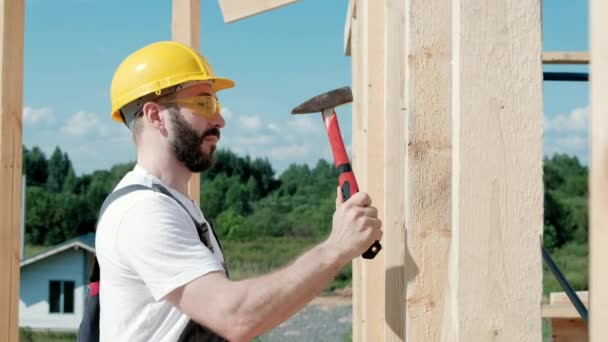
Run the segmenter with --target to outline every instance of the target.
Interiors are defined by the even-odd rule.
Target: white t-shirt
[[[100,341],[176,341],[190,319],[164,299],[167,294],[195,279],[211,272],[222,271],[223,256],[213,233],[209,232],[214,253],[201,243],[194,224],[183,208],[171,198],[155,191],[138,190],[118,198],[107,208],[97,227],[96,242],[96,252],[100,267]],[[137,164],[119,183],[116,189],[132,184],[150,185],[158,183],[170,191],[188,210],[199,223],[206,220],[196,203],[150,174]]]

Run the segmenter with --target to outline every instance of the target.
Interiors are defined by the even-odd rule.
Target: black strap
[[[209,237],[209,229],[205,221],[200,223],[192,216],[189,210],[185,207],[183,203],[176,198],[170,191],[161,185],[154,183],[151,187],[141,184],[131,184],[112,192],[104,201],[100,210],[96,227],[109,205],[119,198],[135,191],[144,190],[150,190],[159,192],[171,198],[179,204],[186,212],[194,224],[199,238],[203,244],[213,252],[213,247]],[[90,282],[98,282],[100,279],[100,269],[97,257],[95,257],[95,263],[90,278],[89,277]],[[216,234],[213,232],[214,236],[220,247],[220,251],[223,251]],[[227,275],[229,273],[225,270]]]

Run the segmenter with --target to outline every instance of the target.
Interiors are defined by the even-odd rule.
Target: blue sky
[[[343,55],[343,34],[347,0],[302,0],[296,4],[230,24],[224,23],[216,0],[201,0],[201,50],[211,63],[217,74],[233,78],[238,87],[219,93],[225,112],[227,125],[223,132],[220,147],[229,148],[241,155],[269,158],[278,173],[291,163],[309,163],[313,166],[319,158],[332,158],[319,116],[293,117],[289,114],[293,107],[312,95],[351,83],[351,60]],[[56,145],[69,154],[77,174],[87,173],[123,162],[134,160],[135,154],[129,131],[124,127],[110,120],[109,88],[113,72],[123,58],[136,49],[155,41],[171,39],[171,1],[115,0],[26,0],[24,107],[24,143],[28,148],[39,146],[49,157]],[[544,83],[545,153],[564,152],[577,155],[583,162],[587,160],[588,87],[586,83]],[[545,50],[588,50],[587,0],[546,0],[543,9],[543,44]],[[346,144],[350,146],[351,136],[350,106],[339,109],[342,130]],[[588,70],[584,67],[553,66],[545,70]]]

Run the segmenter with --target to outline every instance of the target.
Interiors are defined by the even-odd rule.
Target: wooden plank
[[[361,79],[361,64],[360,31],[360,24],[355,11],[352,22],[352,41],[351,45],[352,51],[351,59],[353,100],[352,109],[352,152],[351,156],[353,169],[358,181],[358,185],[361,186],[362,169],[361,132],[361,91],[362,84]],[[362,258],[355,258],[352,263],[352,285],[353,289],[352,300],[352,342],[361,342],[362,316]]]
[[[224,22],[229,23],[255,15],[281,7],[294,3],[299,0],[219,0],[219,4],[224,17]]]
[[[589,52],[577,51],[551,51],[549,52],[543,52],[542,59],[544,64],[589,64]]]
[[[405,83],[407,118],[404,135],[407,139],[406,196],[407,258],[405,264],[407,287],[406,341],[440,341],[442,334],[442,319],[446,308],[447,276],[451,236],[451,150],[452,127],[451,122],[451,24],[451,2],[442,0],[413,0],[406,2],[405,21],[407,36],[406,54],[407,58]]]
[[[173,0],[172,7],[172,39],[187,45],[198,51],[200,50],[200,0]],[[200,174],[193,174],[188,184],[188,195],[200,206]]]
[[[18,323],[20,242],[22,159],[22,118],[23,96],[24,18],[24,2],[20,0],[1,0],[0,5],[0,62],[2,66],[0,73],[0,187],[2,193],[0,201],[0,341],[16,342],[19,338]]]
[[[405,77],[405,0],[389,0],[384,3],[386,7],[385,40],[385,107],[384,142],[385,146],[384,164],[385,190],[384,194],[385,212],[384,228],[385,284],[385,319],[384,342],[403,342],[405,338],[406,317],[405,313],[406,293],[406,281],[405,272],[406,268],[405,207],[405,187],[406,179],[405,174],[407,138],[404,129],[406,124]]]
[[[346,57],[351,55],[352,23],[356,12],[355,8],[356,4],[356,0],[349,0],[349,1],[345,23],[344,36],[344,51]]]
[[[508,3],[496,1],[455,0],[453,4],[453,32],[452,99],[453,127],[452,226],[453,230],[449,270],[450,304],[449,340],[458,342],[491,341],[541,341],[542,262],[540,248],[543,226],[543,193],[542,174],[543,146],[542,133],[543,129],[541,39],[541,3],[536,0],[523,0]]]
[[[590,218],[589,239],[590,251],[589,255],[590,265],[589,269],[590,313],[590,337],[593,342],[604,341],[608,335],[608,274],[605,267],[608,256],[608,195],[608,97],[606,96],[608,88],[608,37],[606,33],[608,29],[608,22],[602,14],[608,13],[608,2],[604,0],[590,0],[590,49],[591,59],[590,72],[592,76],[590,82],[591,131],[590,174]]]
[[[570,300],[565,292],[552,292],[554,293],[550,293],[550,304],[555,305],[559,305],[563,304],[572,305]],[[580,299],[583,303],[583,304],[588,305],[589,299],[589,292],[587,291],[577,291],[576,293]]]
[[[365,174],[362,190],[366,192],[371,196],[374,206],[378,208],[378,217],[384,221],[384,160],[385,154],[384,145],[384,63],[385,4],[380,1],[367,0],[360,3],[365,18],[362,22],[363,36],[362,40],[364,76],[363,89],[365,94],[362,99],[365,103],[363,111],[365,126],[363,131],[365,144],[364,164]],[[385,320],[385,287],[384,254],[382,250],[373,260],[362,260],[363,278],[363,319],[365,323],[365,328],[362,332],[362,341],[382,341],[384,336]]]
[[[589,335],[586,323],[581,319],[553,319],[551,323],[552,331],[552,342],[585,342],[589,341]]]
[[[541,316],[544,318],[566,318],[581,319],[579,314],[572,304],[563,303],[561,304],[546,304],[542,306]]]
[[[357,41],[358,49],[358,74],[359,76],[358,89],[354,95],[356,96],[355,102],[358,109],[356,114],[357,126],[357,133],[352,137],[357,139],[356,145],[357,149],[356,151],[358,168],[356,175],[360,191],[368,191],[368,141],[367,137],[368,129],[368,124],[367,115],[369,106],[368,97],[369,74],[368,51],[368,22],[369,14],[367,9],[367,5],[370,0],[357,0],[356,13],[358,25],[358,37]],[[367,277],[368,261],[358,257],[360,283],[358,287],[359,315],[356,328],[358,335],[356,342],[368,342],[368,318],[367,303],[369,299],[368,294],[368,282]]]

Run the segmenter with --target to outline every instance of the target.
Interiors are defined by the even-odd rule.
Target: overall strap
[[[135,191],[142,190],[152,190],[151,188],[141,184],[131,184],[114,191],[107,196],[102,205],[97,219],[96,226],[98,225],[101,218],[104,213],[111,203],[112,203],[117,199],[125,195]],[[89,281],[92,283],[98,282],[100,278],[100,271],[98,261],[96,256],[95,261],[91,275]]]

